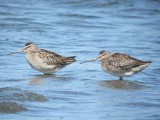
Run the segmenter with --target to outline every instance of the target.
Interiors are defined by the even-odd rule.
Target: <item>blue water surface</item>
[[[0,88],[17,88],[23,90],[31,91],[44,96],[48,100],[44,102],[24,101],[17,101],[22,105],[28,109],[26,111],[9,114],[7,113],[0,113],[0,120],[56,120],[98,120],[156,120],[160,119],[160,34],[160,0],[0,0],[0,84]],[[151,65],[141,73],[135,75],[129,78],[125,78],[124,83],[119,83],[118,78],[103,72],[100,66],[100,62],[95,62],[83,64],[78,63],[90,58],[96,57],[101,50],[106,50],[114,52],[126,53],[136,58],[146,61],[152,61]],[[23,48],[25,43],[30,41],[34,42],[41,48],[50,50],[65,56],[76,56],[77,62],[76,62],[57,72],[52,76],[43,76],[43,74],[33,70],[28,64],[25,59],[25,54],[5,55],[9,53]],[[4,101],[3,97],[1,97],[0,102]],[[6,101],[13,101],[11,98]]]

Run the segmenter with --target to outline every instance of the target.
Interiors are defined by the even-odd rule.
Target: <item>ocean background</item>
[[[160,0],[0,0],[0,120],[78,120],[160,120]],[[79,63],[83,61],[97,56],[101,50],[105,50],[128,54],[138,59],[146,61],[152,61],[152,64],[142,72],[127,78],[123,81],[118,81],[118,78],[109,74],[103,72],[99,61],[83,64]],[[77,61],[52,75],[47,76],[32,69],[25,60],[25,54],[23,53],[12,55],[7,55],[8,53],[22,49],[27,42],[34,42],[38,47],[52,51],[64,56],[76,56]]]

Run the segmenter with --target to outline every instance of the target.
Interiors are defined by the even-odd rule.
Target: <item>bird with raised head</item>
[[[51,74],[62,68],[63,68],[68,65],[76,61],[75,58],[77,56],[65,57],[60,55],[56,53],[46,50],[38,48],[36,45],[31,42],[27,42],[29,43],[26,43],[24,48],[22,50],[11,53],[9,54],[13,54],[21,52],[25,52],[26,54],[26,59],[30,66],[34,69],[45,74]]]

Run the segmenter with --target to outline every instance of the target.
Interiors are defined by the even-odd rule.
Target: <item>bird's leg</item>
[[[123,80],[122,76],[121,78],[120,76],[119,80]]]

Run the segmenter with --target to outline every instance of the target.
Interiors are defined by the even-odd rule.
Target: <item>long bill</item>
[[[12,52],[6,55],[10,55],[18,53],[23,52],[23,50],[17,50],[19,51]]]
[[[81,64],[88,62],[96,61],[98,59],[96,58],[92,58],[94,59],[87,60],[80,63]]]

